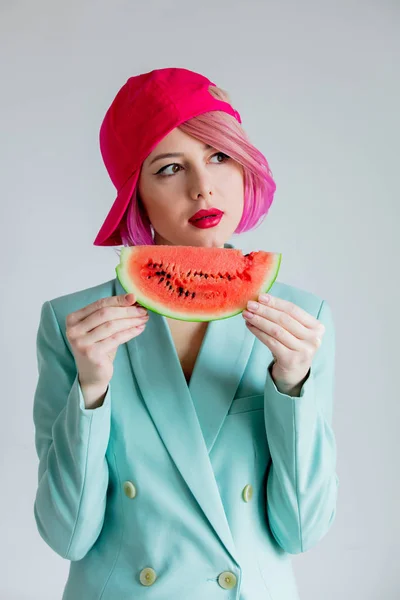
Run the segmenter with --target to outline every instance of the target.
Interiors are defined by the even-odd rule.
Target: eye
[[[222,152],[217,152],[217,153],[213,155],[213,157],[216,156],[222,156],[224,160],[221,162],[225,162],[230,159],[230,157],[224,153]]]
[[[167,165],[160,169],[155,175],[157,176],[164,177],[164,178],[173,176],[177,171],[167,174],[165,170],[171,167],[177,166],[181,169],[181,165],[178,164],[180,163],[173,163],[168,165]],[[216,152],[212,157],[212,158],[216,156],[223,156],[223,161],[217,161],[221,164],[225,162],[230,159],[230,157],[224,153],[220,152]]]

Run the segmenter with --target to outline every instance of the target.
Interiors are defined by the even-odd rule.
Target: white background
[[[329,302],[335,316],[337,339],[337,365],[334,426],[338,447],[339,500],[336,522],[319,546],[293,559],[301,596],[305,600],[394,600],[400,598],[399,559],[399,354],[399,125],[400,3],[394,1],[266,1],[246,0],[142,2],[85,0],[53,1],[0,0],[0,148],[1,340],[1,495],[0,598],[6,600],[55,600],[61,598],[69,564],[46,546],[36,530],[33,514],[37,477],[32,408],[36,377],[35,337],[43,301],[101,283],[115,277],[116,251],[91,245],[116,195],[102,163],[98,144],[98,130],[106,109],[129,76],[168,66],[186,67],[204,74],[228,91],[251,139],[268,158],[277,186],[274,203],[264,223],[255,231],[232,238],[231,242],[247,251],[254,249],[283,252],[279,280],[314,292]]]

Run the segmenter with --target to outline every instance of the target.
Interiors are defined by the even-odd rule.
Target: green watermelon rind
[[[227,319],[243,312],[246,307],[241,307],[236,311],[223,315],[220,313],[214,315],[210,314],[205,318],[195,318],[199,315],[188,315],[169,310],[163,305],[160,310],[159,304],[149,301],[132,282],[132,281],[127,275],[126,265],[131,253],[131,247],[122,247],[120,255],[120,262],[115,269],[117,277],[122,286],[127,293],[133,293],[135,296],[135,302],[157,314],[183,321],[197,322],[201,322]],[[276,261],[273,269],[268,272],[268,276],[258,291],[258,295],[269,291],[277,278],[280,269],[282,254],[276,252]]]

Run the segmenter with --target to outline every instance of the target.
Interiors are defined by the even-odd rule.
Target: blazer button
[[[244,488],[242,494],[243,499],[245,502],[249,502],[252,499],[253,495],[253,488],[251,484],[247,484]]]
[[[236,586],[237,580],[236,576],[231,572],[227,571],[225,571],[220,574],[218,578],[218,582],[220,586],[224,589],[232,589]]]
[[[144,568],[140,573],[140,580],[141,584],[145,586],[149,586],[153,584],[156,580],[157,577],[155,571],[151,568]]]
[[[132,499],[136,497],[136,492],[137,494],[136,488],[133,483],[129,481],[125,481],[123,485],[123,488],[125,493],[127,497]]]

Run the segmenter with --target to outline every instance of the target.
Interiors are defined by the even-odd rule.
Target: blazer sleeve
[[[317,318],[326,326],[322,342],[315,355],[307,378],[302,387],[299,397],[293,397],[279,392],[271,376],[272,362],[269,366],[265,387],[265,425],[271,457],[271,463],[266,483],[267,511],[270,528],[275,539],[284,550],[292,554],[304,552],[316,545],[330,529],[335,516],[339,480],[336,473],[336,445],[332,425],[334,386],[335,334],[332,312],[326,301],[322,301]]]
[[[36,342],[37,362],[39,375],[34,397],[33,412],[36,451],[39,459],[38,474],[38,485],[34,505],[34,514],[39,533],[46,543],[62,557],[74,561],[82,559],[98,538],[103,525],[109,476],[105,455],[110,434],[111,392],[109,386],[102,406],[92,409],[85,408],[83,395],[79,383],[75,360],[64,339],[51,302],[47,300],[42,307]]]

